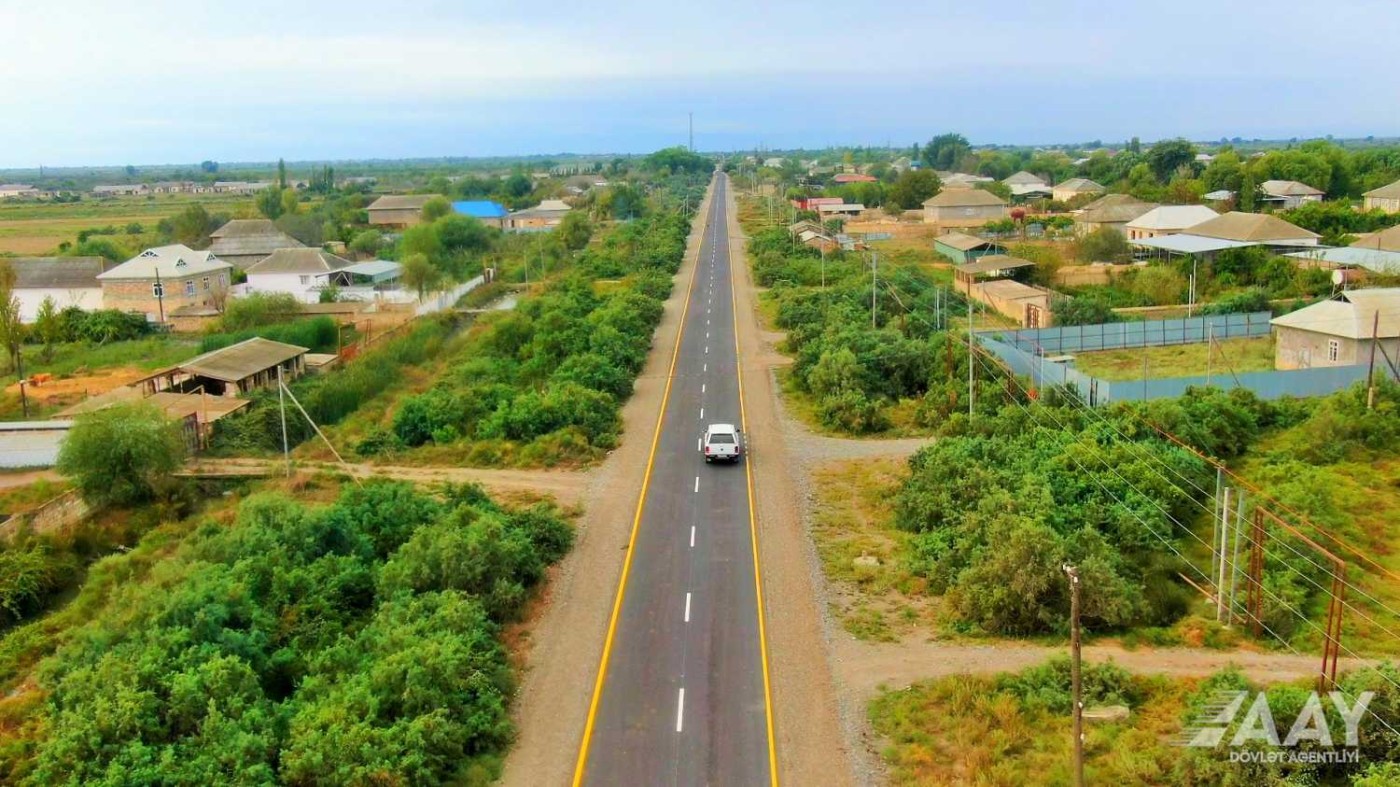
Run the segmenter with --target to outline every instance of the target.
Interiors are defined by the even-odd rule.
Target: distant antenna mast
[[[688,146],[690,151],[694,153],[694,142],[693,119],[693,111],[688,113],[689,125],[689,141]]]

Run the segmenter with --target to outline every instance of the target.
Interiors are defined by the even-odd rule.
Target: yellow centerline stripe
[[[761,576],[759,558],[759,549],[754,500],[754,489],[751,463],[753,455],[751,449],[744,461],[749,509],[749,518],[753,556],[759,638],[763,679],[770,778],[771,787],[778,787],[779,783],[771,693],[771,685]],[[738,313],[733,246],[727,242],[727,250],[731,267],[731,299],[736,357],[736,381],[739,393],[741,430],[747,433],[747,422],[740,357]],[[727,221],[724,233],[728,236]],[[729,193],[726,188],[726,199]]]
[[[611,615],[577,760],[572,784],[577,787],[582,784],[586,768],[589,748],[620,614],[625,594],[625,590],[651,478],[682,341],[689,304],[695,281],[698,275],[700,251],[703,246],[703,236],[710,223],[708,212],[701,233],[701,247],[697,248],[694,268],[687,288],[660,410],[658,414],[642,486],[635,513],[627,550]]]

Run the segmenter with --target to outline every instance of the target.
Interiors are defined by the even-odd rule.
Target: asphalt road
[[[765,670],[746,463],[706,465],[698,444],[707,423],[726,422],[743,426],[738,375],[725,195],[728,180],[721,174],[713,192],[667,398],[608,655],[577,776],[592,785],[760,785],[772,779]]]

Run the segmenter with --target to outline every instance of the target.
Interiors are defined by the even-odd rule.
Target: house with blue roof
[[[501,228],[509,213],[505,207],[499,203],[489,200],[469,200],[452,202],[452,207],[455,213],[476,218],[489,225]]]

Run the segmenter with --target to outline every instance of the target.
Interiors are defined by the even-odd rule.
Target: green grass
[[[1113,381],[1142,380],[1145,360],[1148,376],[1153,379],[1206,375],[1208,365],[1211,375],[1227,379],[1232,371],[1238,373],[1274,369],[1274,344],[1272,336],[1218,341],[1212,349],[1205,343],[1079,353],[1075,354],[1074,367],[1079,371],[1098,378]]]
[[[874,641],[894,641],[903,635],[921,632],[936,633],[941,600],[926,593],[924,580],[909,573],[903,559],[909,535],[892,527],[892,491],[908,472],[904,460],[886,458],[833,462],[817,467],[811,480],[817,496],[811,530],[825,577],[839,589],[832,610],[848,632],[859,639]],[[855,560],[871,556],[880,562],[877,566],[857,565]]]
[[[198,342],[170,337],[157,336],[138,340],[114,342],[99,345],[82,342],[55,344],[51,360],[45,360],[43,347],[30,346],[25,349],[25,370],[27,374],[44,372],[59,376],[67,376],[113,368],[131,367],[145,371],[151,371],[179,363],[198,354]]]
[[[1052,713],[1024,701],[1008,690],[998,688],[995,676],[954,676],[895,690],[884,690],[867,708],[873,727],[885,742],[880,753],[888,768],[890,785],[983,785],[1068,784],[1071,780],[1071,725],[1069,714]],[[1086,784],[1153,785],[1173,783],[1173,766],[1182,753],[1167,740],[1180,730],[1185,702],[1196,681],[1137,677],[1131,679],[1141,696],[1125,722],[1085,724]]]

